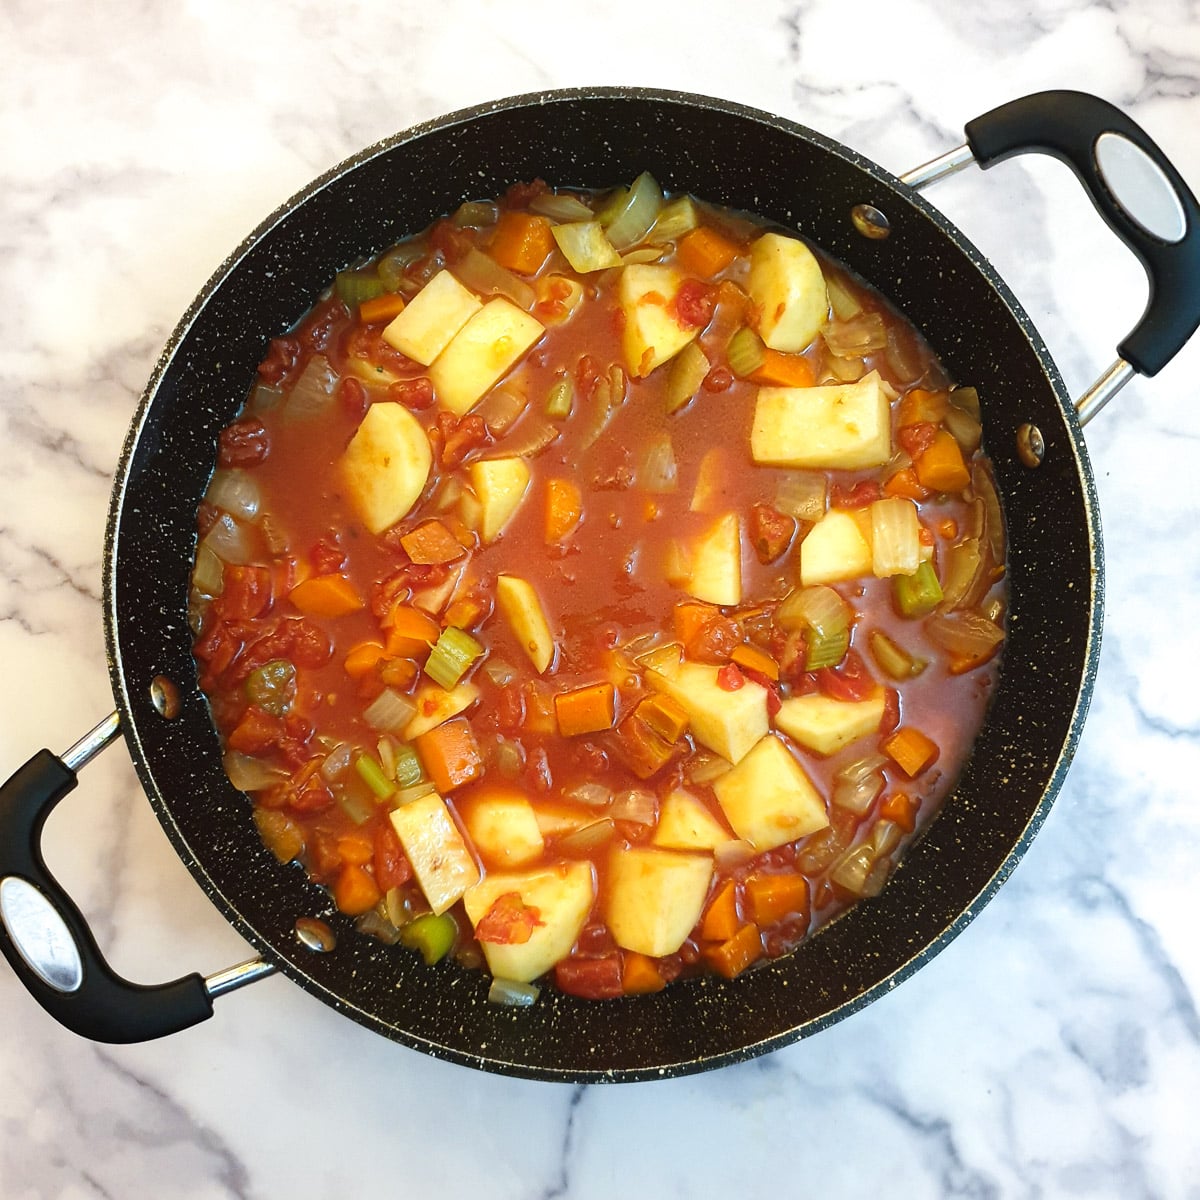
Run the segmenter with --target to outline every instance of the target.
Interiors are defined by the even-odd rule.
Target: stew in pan
[[[653,990],[700,971],[731,976],[787,951],[857,899],[876,895],[953,782],[983,719],[1004,637],[1003,516],[982,447],[979,393],[951,381],[919,334],[873,290],[793,234],[662,190],[649,175],[604,195],[519,184],[497,201],[473,202],[372,260],[343,270],[294,332],[273,341],[240,417],[223,432],[201,520],[190,602],[196,654],[232,781],[252,797],[254,823],[280,862],[296,862],[364,932],[421,952],[431,964],[448,955],[491,970],[495,1000],[531,1003],[541,980],[594,1000]]]

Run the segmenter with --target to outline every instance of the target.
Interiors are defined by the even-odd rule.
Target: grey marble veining
[[[1014,875],[959,939],[893,993],[815,1038],[736,1068],[668,1082],[591,1089],[504,1079],[437,1062],[368,1033],[279,978],[221,1000],[214,1020],[160,1044],[100,1048],[62,1031],[0,970],[0,1195],[6,1200],[140,1196],[246,1198],[348,1194],[536,1198],[749,1196],[1200,1197],[1200,945],[1194,913],[1200,834],[1200,708],[1193,673],[1200,658],[1200,344],[1193,343],[1157,379],[1134,381],[1087,430],[1106,537],[1106,633],[1089,720],[1061,797]],[[0,770],[10,772],[42,745],[61,751],[112,708],[100,616],[102,544],[112,472],[140,392],[173,325],[225,254],[279,202],[359,147],[439,113],[513,93],[580,84],[643,84],[713,94],[777,112],[844,142],[898,174],[958,143],[964,121],[1015,95],[1054,86],[1091,89],[1129,110],[1200,188],[1200,2],[1196,0],[1034,0],[1022,6],[923,0],[766,0],[609,8],[525,2],[210,4],[0,3]],[[1145,281],[1058,164],[1025,160],[951,178],[928,193],[996,265],[1034,319],[1076,395],[1104,368],[1144,305]],[[115,968],[146,982],[229,966],[247,953],[171,851],[119,746],[100,757],[47,827],[47,859],[83,906]]]

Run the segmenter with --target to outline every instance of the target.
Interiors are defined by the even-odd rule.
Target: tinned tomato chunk
[[[570,957],[562,960],[555,966],[555,984],[562,991],[588,1000],[614,999],[624,995],[621,954],[616,952],[599,958]]]

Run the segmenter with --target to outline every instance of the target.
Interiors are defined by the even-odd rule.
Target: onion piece
[[[409,267],[425,255],[424,249],[417,242],[402,242],[386,252],[379,260],[377,268],[378,273],[388,291],[399,291],[406,280],[406,274]]]
[[[829,323],[821,333],[832,354],[845,358],[861,357],[866,354],[885,349],[888,344],[887,328],[879,312],[864,312],[849,321],[836,321]]]
[[[843,322],[847,322],[858,316],[862,311],[862,305],[858,300],[841,282],[837,277],[831,274],[826,274],[826,288],[832,311],[836,319]]]
[[[527,311],[531,310],[536,300],[535,289],[488,255],[472,246],[461,259],[454,263],[452,272],[459,281],[481,295],[503,295],[519,307]]]
[[[332,749],[321,764],[320,773],[327,782],[335,781],[343,776],[350,767],[356,752],[354,747],[347,743],[343,743]]]
[[[853,614],[853,609],[835,590],[827,585],[814,585],[789,593],[776,609],[776,620],[785,629],[791,631],[810,627],[823,636],[839,633],[849,627]]]
[[[855,760],[834,774],[833,803],[860,816],[866,813],[885,785],[881,769],[889,760],[879,753],[872,753]]]
[[[507,1006],[520,1007],[528,1007],[533,1005],[540,994],[540,989],[537,985],[521,983],[516,981],[495,977],[490,986],[487,997],[489,1002]]]
[[[227,513],[221,513],[200,543],[198,548],[206,548],[214,554],[224,563],[244,565],[252,559],[252,551],[250,531]]]
[[[904,384],[916,382],[923,374],[922,365],[913,348],[911,339],[898,334],[893,326],[887,334],[886,360],[892,374],[897,381]]]
[[[988,545],[993,561],[998,565],[1003,564],[1005,557],[1005,531],[1003,515],[998,495],[990,473],[981,463],[976,463],[972,471],[972,486],[978,496],[984,502],[985,518],[985,528]]]
[[[915,504],[909,498],[897,497],[884,497],[870,504],[872,563],[872,572],[878,579],[896,575],[911,575],[917,570],[921,560],[920,525]]]
[[[676,240],[699,226],[699,215],[694,202],[690,196],[682,196],[665,203],[661,209],[650,232],[655,242],[667,242]]]
[[[875,855],[872,845],[868,842],[863,842],[845,851],[834,864],[830,872],[830,878],[842,887],[860,897],[866,894],[867,880],[875,863]]]
[[[553,443],[560,436],[560,429],[555,424],[539,415],[531,415],[505,440],[501,448],[505,458],[516,457],[531,458]]]
[[[824,515],[827,505],[827,478],[822,472],[798,470],[785,474],[777,488],[774,506],[781,512],[801,520],[815,522]]]
[[[943,607],[947,610],[973,606],[977,604],[986,588],[980,589],[980,585],[986,583],[985,564],[978,538],[963,538],[948,549],[943,562]]]
[[[618,252],[626,250],[638,244],[650,230],[662,209],[664,197],[660,186],[648,172],[642,172],[628,190],[620,192],[605,207],[599,215],[600,222],[604,226],[610,243]]]
[[[607,806],[613,799],[612,790],[606,786],[592,781],[585,781],[573,785],[563,790],[562,795],[563,799],[583,804],[593,808],[601,808]]]
[[[658,800],[655,793],[647,789],[633,788],[623,790],[615,795],[607,813],[615,820],[622,820],[645,826],[651,826],[656,823],[658,816]]]
[[[950,404],[947,408],[943,418],[944,425],[959,444],[965,455],[970,456],[980,447],[982,436],[982,427],[979,421],[965,411]]]
[[[226,775],[235,788],[245,792],[253,792],[267,789],[287,779],[289,774],[284,769],[249,755],[235,751],[229,751],[224,755],[223,763]]]
[[[615,826],[612,817],[605,817],[592,822],[564,835],[556,844],[557,850],[565,854],[586,856],[590,854],[610,840],[615,834]]]
[[[303,419],[317,416],[328,408],[333,399],[338,376],[323,355],[313,355],[288,394],[286,413],[292,419]]]
[[[249,522],[255,521],[260,511],[261,495],[257,481],[248,472],[238,469],[223,469],[214,472],[205,497],[212,504],[239,519]]]
[[[671,437],[669,433],[663,432],[650,440],[643,453],[636,475],[638,485],[650,493],[665,494],[676,490],[678,483],[678,470]]]
[[[996,623],[976,612],[961,612],[947,614],[939,613],[926,620],[925,629],[930,639],[960,662],[977,664],[986,660],[1004,638],[1003,630]]]
[[[223,589],[223,576],[224,566],[222,561],[210,547],[202,543],[198,547],[192,575],[192,586],[202,597],[213,598],[220,595]]]
[[[566,222],[591,220],[594,215],[590,207],[580,198],[569,193],[542,192],[529,203],[530,210],[558,221]]]
[[[371,728],[381,732],[397,732],[405,727],[416,712],[416,705],[410,698],[390,688],[385,688],[363,712],[363,719]]]

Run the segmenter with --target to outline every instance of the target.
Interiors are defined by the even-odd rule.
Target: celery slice
[[[458,928],[453,918],[447,913],[440,914],[424,913],[399,929],[399,941],[407,948],[419,951],[427,965],[432,965],[445,956],[453,946],[458,934]]]
[[[671,361],[666,386],[666,412],[670,414],[676,412],[690,402],[710,370],[710,362],[698,342],[692,341]]]
[[[556,377],[548,393],[545,408],[545,412],[548,417],[555,419],[563,419],[569,416],[573,405],[574,393],[573,384],[569,373],[562,371]]]
[[[751,375],[762,366],[765,359],[765,347],[760,337],[752,330],[747,327],[741,327],[731,338],[727,347],[727,355],[730,368],[740,379]]]
[[[433,680],[447,690],[454,688],[469,668],[483,653],[483,646],[469,634],[462,630],[452,626],[443,630],[427,659],[424,670]]]
[[[810,671],[838,665],[845,657],[849,644],[849,630],[845,627],[840,629],[821,632],[810,626],[810,631],[806,637],[806,651],[805,670]]]
[[[375,298],[388,290],[382,278],[375,272],[370,273],[354,270],[347,270],[336,273],[334,287],[335,293],[353,312],[363,301]]]
[[[394,778],[397,786],[401,789],[409,789],[421,781],[423,777],[423,769],[419,757],[411,745],[403,744],[397,748]]]
[[[388,779],[379,763],[372,757],[364,752],[357,756],[354,764],[356,772],[373,792],[381,799],[387,799],[395,790],[395,785]]]
[[[925,616],[932,612],[943,599],[943,592],[931,562],[925,560],[912,575],[897,575],[892,577],[893,595],[897,607],[904,616],[912,618]]]
[[[693,201],[690,196],[681,196],[667,203],[662,207],[651,231],[655,241],[667,241],[676,240],[699,226],[699,216]]]
[[[870,633],[869,644],[871,654],[881,669],[892,679],[899,680],[916,677],[926,668],[927,661],[913,656],[884,633],[877,630]]]

